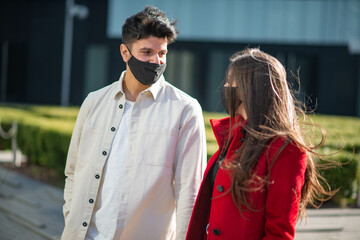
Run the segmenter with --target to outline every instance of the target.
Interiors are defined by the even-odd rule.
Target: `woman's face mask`
[[[131,56],[131,57],[128,62],[128,65],[132,73],[139,82],[144,85],[150,85],[155,83],[160,77],[164,72],[166,68],[166,63],[164,64],[150,63],[141,61],[137,59],[133,56],[131,52],[128,47],[128,51],[130,52]]]
[[[236,91],[237,93],[237,87],[233,86],[227,86],[223,85],[221,91],[221,101],[223,106],[225,110],[230,116],[234,117],[237,109],[241,104],[242,102],[241,100],[237,100],[237,96]],[[231,107],[231,114],[229,111],[229,104]]]

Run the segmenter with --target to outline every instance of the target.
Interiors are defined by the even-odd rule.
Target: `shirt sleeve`
[[[82,131],[88,112],[89,107],[88,104],[89,101],[87,97],[83,103],[79,111],[71,139],[66,161],[65,172],[66,180],[65,178],[64,197],[65,202],[63,206],[63,213],[66,225],[67,220],[67,216],[69,215],[71,205],[72,195],[73,181],[74,173],[78,156],[78,148],[81,137]]]
[[[290,142],[273,162],[272,167],[269,168],[270,174],[268,189],[267,194],[265,214],[266,214],[265,231],[266,235],[264,239],[268,240],[273,239],[294,239],[295,233],[295,228],[301,196],[301,190],[304,184],[305,174],[307,163],[306,153],[298,148]],[[277,154],[276,150],[274,155]]]
[[[176,202],[176,240],[185,240],[192,211],[198,192],[206,165],[206,141],[203,116],[201,106],[196,101],[196,104],[186,106],[183,112],[179,134],[175,153],[174,176],[174,190]]]

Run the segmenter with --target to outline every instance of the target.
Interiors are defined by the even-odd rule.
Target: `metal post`
[[[72,51],[73,29],[73,16],[71,16],[70,11],[74,4],[74,0],[66,0],[65,12],[64,35],[63,59],[62,70],[61,96],[61,105],[64,106],[69,106],[70,85],[71,69]]]
[[[357,205],[355,206],[360,207],[360,179],[359,177],[358,186],[358,191],[357,195],[358,193],[357,198]]]
[[[6,140],[11,138],[11,145],[13,156],[13,162],[17,167],[21,166],[21,153],[19,157],[17,154],[18,151],[17,146],[17,136],[18,126],[17,122],[13,122],[12,125],[12,127],[6,133],[3,129],[1,123],[1,118],[0,121],[0,137]]]
[[[21,153],[20,155],[16,155],[18,154],[17,139],[18,126],[17,122],[13,122],[12,127],[13,131],[13,135],[11,139],[11,144],[13,155],[13,162],[17,168],[21,166],[22,159],[21,158]]]
[[[357,110],[356,114],[359,118],[360,116],[360,60],[359,58],[358,73],[358,82],[357,97]],[[360,185],[359,188],[360,190]]]
[[[76,5],[73,0],[66,0],[65,12],[64,33],[63,61],[62,70],[61,94],[61,106],[68,106],[69,104],[70,89],[71,73],[72,52],[73,38],[73,17],[77,17],[80,19],[86,19],[89,13],[89,11],[87,7],[83,5]]]
[[[1,76],[1,101],[6,101],[7,99],[7,78],[8,54],[8,50],[9,44],[8,40],[4,40],[2,44],[2,57]]]

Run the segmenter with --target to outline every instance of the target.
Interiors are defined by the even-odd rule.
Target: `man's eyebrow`
[[[155,50],[151,48],[144,47],[142,48],[139,49],[141,50],[153,51]],[[159,51],[163,51],[167,52],[167,49],[162,49]]]
[[[148,50],[152,51],[154,49],[150,48],[144,47],[139,49],[142,50]]]

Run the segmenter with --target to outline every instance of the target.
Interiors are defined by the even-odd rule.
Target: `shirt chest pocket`
[[[177,129],[173,129],[154,127],[149,127],[145,133],[142,140],[144,149],[142,153],[142,157],[144,161],[147,165],[168,167],[172,167],[174,160],[176,150],[178,130]]]
[[[83,128],[79,144],[78,153],[79,161],[88,162],[90,161],[93,156],[94,152],[97,150],[98,146],[100,129],[95,127],[95,126],[89,124],[85,124]]]

